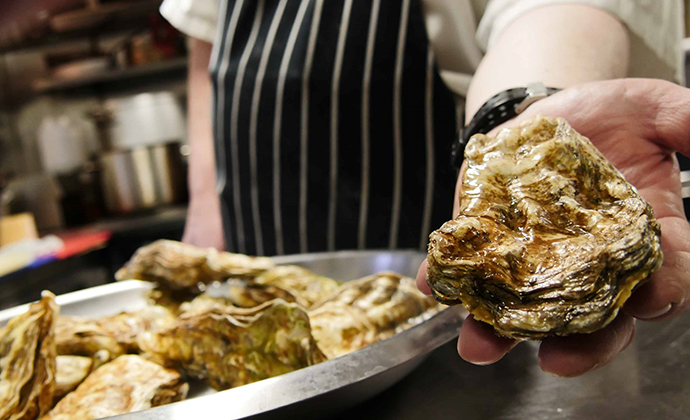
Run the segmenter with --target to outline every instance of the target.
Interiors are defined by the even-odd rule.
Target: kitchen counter
[[[408,420],[416,419],[509,420],[599,419],[613,420],[654,419],[677,420],[690,418],[690,311],[675,319],[664,322],[637,322],[637,337],[628,348],[605,367],[577,378],[559,378],[542,372],[537,365],[537,342],[527,342],[520,344],[502,360],[491,366],[475,366],[463,361],[457,354],[454,341],[434,351],[414,372],[380,395],[346,412],[336,419],[385,419]]]
[[[84,227],[72,232],[55,233],[73,238],[80,236],[80,232],[89,235],[99,232],[108,233],[109,237],[105,245],[99,243],[97,247],[86,247],[74,255],[50,261],[40,266],[23,269],[0,278],[0,309],[6,308],[39,299],[41,290],[48,289],[58,295],[114,281],[114,274],[131,256],[134,251],[141,246],[160,238],[179,240],[182,236],[186,215],[186,206],[174,206],[140,214],[113,218]]]

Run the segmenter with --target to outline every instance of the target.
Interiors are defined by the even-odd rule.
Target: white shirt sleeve
[[[178,30],[191,37],[196,38],[212,43],[214,39],[220,0],[165,0],[160,7],[160,14],[167,20]]]
[[[577,3],[597,7],[607,11],[618,17],[625,24],[632,33],[638,37],[669,67],[676,68],[679,63],[678,45],[683,33],[683,6],[680,0],[580,0],[490,0],[477,31],[477,42],[484,51],[488,50],[505,28],[515,19],[526,12],[542,6],[560,3]]]

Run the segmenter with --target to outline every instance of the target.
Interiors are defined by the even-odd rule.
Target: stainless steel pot
[[[101,180],[106,208],[112,213],[129,213],[139,210],[148,209],[163,205],[178,203],[184,199],[186,192],[186,170],[179,141],[163,144],[138,147],[123,151],[112,151],[104,153],[100,156],[101,172]]]

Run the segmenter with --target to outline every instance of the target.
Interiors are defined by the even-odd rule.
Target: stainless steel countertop
[[[638,322],[637,336],[632,345],[607,366],[577,378],[558,378],[541,371],[537,364],[537,343],[531,342],[522,343],[501,361],[491,366],[474,366],[460,359],[455,351],[455,343],[449,343],[432,352],[431,356],[406,378],[383,393],[344,413],[335,419],[417,419],[508,420],[599,419],[613,420],[654,419],[673,420],[690,418],[690,312],[668,322]]]

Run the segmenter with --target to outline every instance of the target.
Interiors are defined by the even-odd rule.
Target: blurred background
[[[184,224],[187,200],[186,179],[188,148],[186,144],[186,105],[187,40],[157,13],[162,0],[1,0],[0,5],[0,309],[37,298],[41,289],[48,288],[59,294],[112,281],[114,273],[139,246],[158,238],[181,239]],[[687,75],[690,70],[690,32],[686,30],[686,38],[679,46]],[[690,197],[690,160],[680,156],[684,184],[684,196]],[[690,27],[689,8],[686,0],[686,28]],[[690,198],[686,199],[686,214],[690,206]]]
[[[0,2],[0,291],[0,308],[33,299],[37,289],[49,287],[58,294],[108,282],[113,274],[138,246],[157,238],[181,239],[186,211],[186,163],[189,149],[186,145],[186,39],[157,13],[162,0],[24,0]]]

